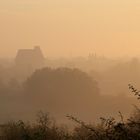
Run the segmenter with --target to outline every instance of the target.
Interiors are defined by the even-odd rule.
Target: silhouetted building
[[[39,46],[35,46],[37,47],[34,47],[34,49],[22,49],[18,50],[17,55],[15,61],[16,62],[16,66],[20,67],[25,68],[32,71],[33,70],[38,69],[36,68],[40,68],[44,66],[44,62],[45,60],[42,52]]]

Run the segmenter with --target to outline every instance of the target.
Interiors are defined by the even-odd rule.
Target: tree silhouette
[[[44,101],[49,104],[49,103],[52,104],[56,105],[56,106],[61,104],[62,106],[84,104],[84,102],[94,101],[95,98],[98,97],[99,93],[99,90],[96,81],[94,81],[90,76],[89,78],[88,74],[77,69],[62,68],[54,69],[48,68],[44,68],[40,70],[35,71],[31,77],[29,77],[25,83],[25,87],[26,95],[32,99],[33,100],[41,101],[42,102]]]

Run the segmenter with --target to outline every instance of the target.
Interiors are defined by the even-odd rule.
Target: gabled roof
[[[34,49],[20,49],[17,54],[16,59],[16,61],[20,61],[25,60],[30,61],[37,60],[41,60],[42,59],[43,61],[44,57],[42,53],[42,52],[39,47],[35,47]]]

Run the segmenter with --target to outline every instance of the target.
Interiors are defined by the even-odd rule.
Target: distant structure
[[[91,60],[96,60],[97,58],[97,57],[96,53],[89,53],[88,59]]]
[[[41,50],[39,46],[35,46],[34,49],[22,49],[18,50],[17,55],[15,60],[16,66],[26,69],[29,71],[34,71],[36,69],[40,68],[44,66],[44,63],[45,59]]]

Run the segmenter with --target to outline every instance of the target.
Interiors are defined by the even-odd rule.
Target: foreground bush
[[[35,124],[26,123],[22,122],[24,121],[10,122],[6,124],[2,127],[1,131],[2,136],[1,139],[10,140],[140,140],[140,111],[137,107],[134,116],[130,117],[126,122],[124,122],[123,117],[119,111],[119,113],[121,120],[117,122],[114,118],[104,119],[106,118],[101,118],[100,117],[101,121],[99,124],[95,125],[89,124],[89,125],[71,116],[67,116],[68,118],[69,119],[73,121],[79,125],[71,132],[66,129],[67,128],[58,127],[56,126],[55,121],[49,118],[49,115],[44,113],[39,113],[38,118]]]
[[[101,118],[100,119],[100,123],[95,125],[89,124],[84,123],[86,122],[81,121],[73,116],[67,115],[67,118],[74,122],[78,124],[78,126],[74,128],[72,132],[68,131],[66,128],[58,127],[55,123],[55,121],[50,118],[48,114],[49,113],[44,113],[40,112],[37,117],[37,120],[35,124],[26,123],[22,121],[14,122],[10,122],[6,124],[3,125],[1,129],[1,140],[140,140],[140,110],[139,108],[135,106],[135,111],[133,115],[128,119],[125,121],[121,112],[119,112],[120,120],[121,121],[116,121],[113,117],[107,118],[109,119]],[[129,85],[129,87],[132,91],[132,93],[140,99],[140,93],[133,86]]]
[[[69,138],[69,135],[65,128],[61,128],[56,126],[54,121],[50,119],[48,114],[40,112],[38,116],[38,118],[35,124],[24,123],[24,122],[20,120],[21,121],[15,122],[10,122],[4,125],[3,129],[2,130],[2,136],[7,140],[62,140],[60,139],[64,140]]]

